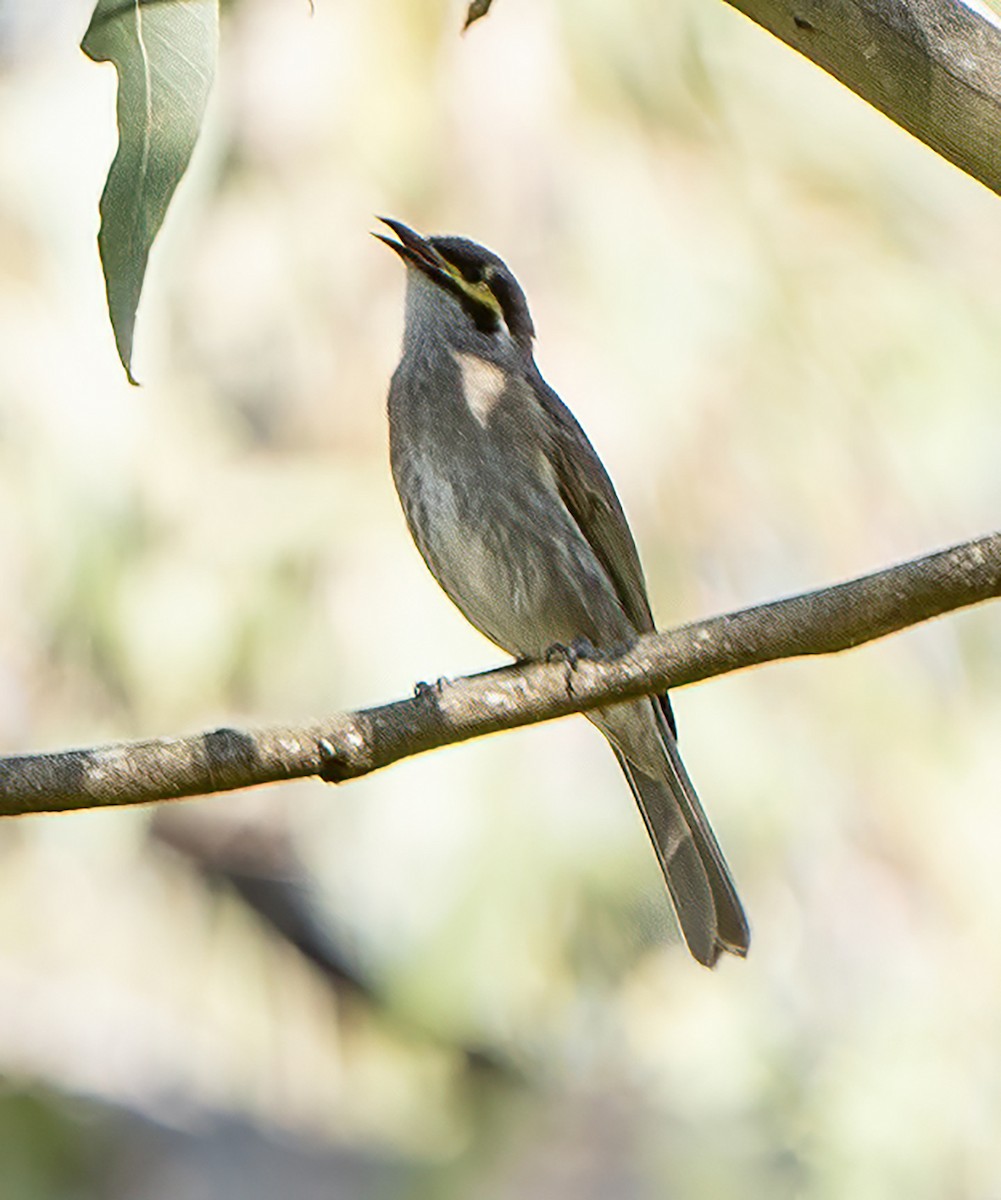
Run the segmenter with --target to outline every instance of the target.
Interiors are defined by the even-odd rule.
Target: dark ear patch
[[[513,278],[507,271],[492,267],[489,271],[489,281],[491,289],[500,306],[505,322],[512,337],[517,340],[526,341],[534,337],[535,330],[523,292]]]
[[[495,333],[501,324],[501,318],[493,308],[485,304],[475,301],[464,292],[459,295],[462,303],[477,329],[484,333]]]

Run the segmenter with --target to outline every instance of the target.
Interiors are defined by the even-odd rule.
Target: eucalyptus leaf
[[[473,23],[486,15],[491,6],[492,0],[471,0],[468,6],[466,20],[463,28],[464,32]]]
[[[105,278],[109,310],[118,352],[130,382],[135,383],[131,368],[135,319],[150,250],[177,185],[186,168],[199,133],[215,69],[218,41],[218,0],[99,0],[81,47],[93,61],[113,63],[118,73],[117,117],[119,143],[100,202],[101,221],[99,246]]]

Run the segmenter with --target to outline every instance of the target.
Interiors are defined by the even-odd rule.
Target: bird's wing
[[[612,583],[619,601],[638,633],[653,631],[654,625],[639,557],[630,529],[611,480],[582,428],[554,391],[535,373],[534,390],[542,405],[548,439],[547,456],[555,472],[560,497]]]

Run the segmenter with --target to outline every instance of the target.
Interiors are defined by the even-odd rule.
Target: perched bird
[[[577,421],[540,374],[533,357],[534,327],[523,291],[501,258],[472,241],[452,236],[423,237],[398,221],[382,218],[400,241],[378,234],[407,264],[407,286],[402,358],[391,380],[388,407],[392,472],[412,536],[435,579],[472,624],[497,645],[518,658],[540,657],[556,646],[590,645],[600,651],[621,648],[655,628],[637,550],[610,478]],[[666,696],[616,704],[587,714],[610,743],[633,791],[652,841],[687,945],[697,961],[712,967],[722,950],[744,956],[750,943],[747,922],[726,863],[680,757],[673,714]]]

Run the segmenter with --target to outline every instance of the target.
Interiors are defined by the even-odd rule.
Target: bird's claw
[[[600,658],[600,653],[587,638],[575,638],[570,644],[555,643],[546,650],[544,659],[547,663],[554,662],[563,662],[574,670],[580,660],[592,660]]]
[[[567,695],[572,698],[574,694],[574,674],[580,660],[592,660],[600,658],[601,654],[587,638],[576,638],[568,645],[557,643],[548,648],[545,654],[546,663],[557,662],[565,663],[565,684]]]
[[[413,689],[415,698],[430,700],[441,694],[448,681],[447,677],[441,676],[433,683],[429,683],[425,681],[417,681]]]

